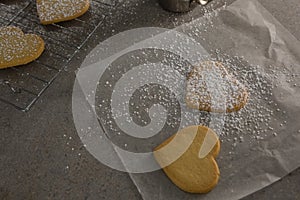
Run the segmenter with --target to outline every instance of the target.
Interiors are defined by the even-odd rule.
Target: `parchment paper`
[[[252,103],[247,109],[258,109],[267,108],[267,112],[273,111],[267,127],[262,128],[267,130],[262,134],[258,135],[251,124],[243,126],[242,134],[235,135],[234,130],[228,129],[229,135],[221,135],[222,145],[218,161],[221,173],[220,182],[214,190],[204,195],[193,195],[183,192],[171,183],[162,171],[142,174],[130,174],[144,199],[150,200],[155,199],[200,199],[227,200],[238,199],[261,189],[278,180],[300,166],[300,127],[299,123],[300,107],[300,77],[300,44],[258,1],[248,0],[239,0],[217,13],[196,20],[176,29],[194,38],[204,46],[206,50],[216,57],[222,60],[230,59],[239,74],[243,70],[247,69],[268,82],[267,87],[269,91],[268,100],[259,100],[258,94],[254,90],[250,96]],[[234,56],[242,57],[247,64],[243,64],[239,61],[232,61]],[[239,139],[239,135],[243,135],[243,142],[233,142]],[[249,86],[257,81],[249,79]],[[262,127],[267,123],[258,123]],[[250,122],[257,122],[251,118]],[[241,117],[246,120],[246,116]]]
[[[144,199],[149,200],[156,199],[169,200],[199,199],[228,200],[241,198],[273,183],[300,166],[300,126],[299,122],[300,112],[300,44],[259,2],[252,0],[238,0],[229,6],[205,15],[205,16],[176,28],[173,32],[159,29],[150,29],[134,30],[128,34],[119,34],[115,43],[113,39],[104,42],[87,57],[82,69],[78,72],[73,95],[73,113],[75,125],[82,141],[91,154],[104,164],[119,170],[139,173],[129,173],[132,179]],[[172,183],[161,170],[141,173],[140,168],[147,166],[144,171],[159,167],[150,162],[147,169],[148,160],[153,157],[145,155],[145,162],[138,162],[132,157],[128,156],[125,152],[151,152],[153,148],[178,131],[179,127],[198,124],[210,126],[214,115],[186,108],[184,100],[185,90],[185,76],[191,70],[191,66],[205,60],[211,59],[223,62],[231,73],[247,86],[250,94],[249,101],[244,109],[236,113],[224,115],[224,124],[220,127],[211,127],[219,134],[221,142],[221,151],[217,160],[221,174],[220,180],[216,188],[208,194],[194,195],[183,192]],[[158,122],[165,121],[165,125],[158,124],[160,130],[157,135],[142,139],[138,137],[144,134],[142,128],[151,123],[151,119]],[[117,125],[118,113],[132,118],[126,122],[122,129]],[[128,97],[127,92],[137,86],[141,87],[130,96],[130,104],[119,107]],[[138,81],[152,81],[167,86],[160,88],[155,85],[141,86]],[[151,111],[159,113],[151,118],[148,109],[155,104],[162,104]],[[121,90],[120,96],[112,100],[116,88]],[[146,71],[134,66],[141,65],[146,62]],[[165,70],[164,65],[171,65],[172,70]],[[173,53],[163,47],[172,46]],[[156,94],[160,94],[162,98],[154,99]],[[136,135],[127,136],[132,132],[137,132]],[[155,67],[153,63],[164,63]],[[151,98],[143,98],[149,94]],[[150,37],[149,42],[144,36]],[[145,79],[139,79],[144,74]],[[129,111],[125,107],[130,105]],[[83,119],[80,115],[87,115]],[[87,100],[88,104],[83,103]]]

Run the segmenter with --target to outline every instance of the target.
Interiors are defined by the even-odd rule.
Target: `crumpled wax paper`
[[[221,174],[220,180],[216,188],[208,194],[200,195],[194,195],[183,192],[170,182],[162,170],[154,172],[141,174],[130,174],[144,199],[173,199],[198,199],[229,200],[238,199],[255,192],[275,182],[300,166],[300,127],[299,123],[300,113],[300,42],[280,24],[259,2],[252,0],[239,0],[226,7],[208,14],[203,17],[175,29],[186,34],[198,41],[212,56],[230,64],[238,77],[244,76],[244,82],[250,89],[250,100],[244,111],[241,112],[238,120],[228,120],[226,124],[234,122],[241,125],[230,126],[219,136],[222,142],[220,155],[217,160]]]
[[[182,25],[171,31],[157,28],[147,28],[121,33],[114,39],[106,40],[88,56],[77,75],[73,96],[73,111],[74,121],[81,140],[90,153],[102,163],[118,170],[139,173],[129,173],[132,179],[144,199],[149,200],[156,199],[169,200],[199,199],[227,200],[238,199],[261,189],[278,180],[300,166],[300,126],[299,122],[300,112],[300,44],[259,2],[252,0],[238,0],[228,6],[207,13],[202,17]],[[221,174],[218,185],[208,194],[188,194],[176,187],[161,170],[151,171],[156,167],[152,155],[145,154],[143,163],[125,152],[150,152],[159,144],[184,126],[202,124],[208,126],[216,131],[221,141],[221,150],[217,160]],[[221,126],[213,126],[212,120],[217,118],[214,114],[192,110],[186,107],[184,98],[186,77],[192,66],[204,60],[215,60],[223,62],[228,71],[246,86],[249,92],[249,99],[246,107],[236,113],[225,114],[221,116]],[[155,121],[152,127],[157,134],[150,137],[138,138],[147,132],[147,126]],[[152,85],[142,85],[152,82],[157,83]],[[114,99],[115,90],[119,91]],[[169,71],[167,65],[171,66]]]

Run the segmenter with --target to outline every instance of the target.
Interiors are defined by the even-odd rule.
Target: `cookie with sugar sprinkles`
[[[0,27],[0,69],[21,65],[31,62],[36,59],[41,55],[44,50],[45,45],[43,39],[37,35],[33,34],[24,34],[21,29],[13,26],[8,26],[6,27]]]
[[[246,87],[232,75],[228,73],[228,72],[222,63],[214,61],[206,61],[194,67],[187,78],[187,82],[186,103],[188,107],[201,110],[202,111],[215,112],[219,113],[226,112],[231,112],[238,111],[246,105],[248,98],[248,93]]]
[[[45,25],[74,19],[82,15],[88,10],[90,5],[89,0],[37,0],[37,10],[40,20],[41,23]]]

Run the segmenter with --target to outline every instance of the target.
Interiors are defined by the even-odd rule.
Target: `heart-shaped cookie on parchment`
[[[227,112],[232,112],[237,111],[244,107],[247,102],[248,98],[248,93],[246,87],[240,82],[232,75],[228,73],[226,69],[222,63],[214,61],[206,61],[194,67],[187,78],[187,82],[186,103],[188,107],[204,111],[220,113]]]
[[[84,14],[88,9],[90,5],[89,0],[37,0],[37,10],[40,20],[41,23],[45,25],[74,19]]]
[[[0,30],[0,69],[5,68],[26,64],[36,59],[41,55],[44,50],[44,42],[42,38],[34,34],[24,34],[21,29],[13,26],[8,26],[6,27],[1,27]]]
[[[212,190],[218,182],[220,174],[218,166],[215,160],[220,150],[220,142],[216,133],[207,127],[201,126],[190,126],[181,130],[154,149],[154,157],[165,173],[173,183],[185,192],[194,193],[206,193]]]

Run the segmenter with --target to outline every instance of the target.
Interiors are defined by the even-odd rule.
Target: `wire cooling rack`
[[[90,9],[82,16],[73,20],[45,26],[40,24],[36,9],[36,4],[34,0],[21,1],[17,0],[4,0],[0,2],[0,26],[7,26],[11,25],[19,27],[26,33],[34,33],[39,35],[45,40],[45,50],[40,58],[24,66],[16,67],[0,70],[0,101],[15,107],[17,109],[25,112],[28,111],[42,94],[56,78],[60,71],[64,69],[70,61],[81,48],[96,29],[103,21],[113,7],[117,6],[119,0],[90,0]]]

